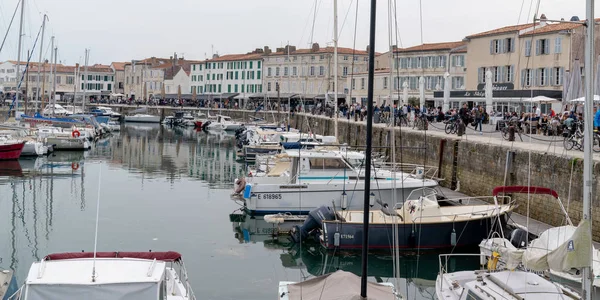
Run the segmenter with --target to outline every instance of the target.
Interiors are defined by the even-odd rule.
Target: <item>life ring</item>
[[[236,179],[234,190],[235,194],[240,194],[244,189],[246,185],[245,177],[244,179],[243,177],[237,180]]]
[[[79,163],[72,162],[74,163],[71,164],[72,170],[78,170],[79,168]]]
[[[72,133],[72,137],[77,138],[81,136],[81,133],[77,130],[73,130]]]

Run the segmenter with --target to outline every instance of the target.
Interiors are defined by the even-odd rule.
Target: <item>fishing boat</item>
[[[373,208],[376,204],[380,205],[380,210],[374,210],[369,214],[370,232],[370,249],[389,249],[398,248],[404,250],[412,250],[416,249],[425,250],[472,246],[477,245],[488,236],[491,228],[500,228],[505,225],[516,204],[508,197],[499,197],[496,193],[489,199],[492,204],[471,204],[474,199],[481,200],[486,197],[438,200],[437,192],[433,189],[428,188],[414,189],[404,203],[397,209],[378,199],[372,199],[370,204]],[[362,238],[362,227],[364,219],[364,214],[362,210],[352,210],[338,211],[330,207],[322,207],[312,211],[303,226],[294,228],[291,234],[295,241],[300,242],[309,239],[311,232],[315,232],[317,239],[323,247],[329,250],[347,250],[360,249]],[[440,206],[440,202],[456,203],[460,201],[463,205]]]
[[[25,142],[20,140],[0,140],[0,160],[14,160],[19,158],[23,149]]]
[[[308,214],[312,209],[325,205],[329,205],[333,202],[335,206],[342,209],[357,210],[361,209],[362,204],[359,199],[365,188],[365,153],[344,150],[339,148],[329,149],[330,148],[288,150],[272,159],[274,166],[264,169],[260,166],[244,178],[236,179],[234,183],[234,194],[240,196],[245,203],[245,209],[254,214],[272,214],[282,212],[289,212],[293,214]],[[423,167],[416,166],[412,172],[395,172],[382,168],[373,168],[370,178],[374,181],[369,184],[373,189],[377,189],[377,198],[392,200],[392,190],[396,190],[395,194],[397,202],[402,202],[415,189],[438,186],[438,182],[432,177],[437,173],[429,169],[425,172]],[[431,178],[424,178],[423,173],[431,174]]]
[[[15,300],[68,299],[81,299],[83,294],[85,299],[117,299],[196,300],[195,296],[189,284],[187,275],[181,254],[172,251],[166,252],[82,252],[50,254],[38,262],[34,262],[30,268],[24,285],[8,299]]]
[[[221,115],[217,115],[215,121],[212,121],[207,125],[206,129],[216,131],[220,130],[227,131],[235,131],[241,128],[242,128],[243,124],[236,122],[232,121],[231,117]]]

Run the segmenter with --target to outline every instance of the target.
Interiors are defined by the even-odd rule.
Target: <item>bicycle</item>
[[[414,121],[413,124],[413,129],[424,130],[426,131],[428,123],[427,125],[428,120],[427,119],[427,115],[423,113],[419,114],[421,115],[416,116]]]
[[[571,125],[571,128],[566,128],[563,134],[565,138],[563,142],[563,145],[566,150],[572,150],[574,147],[578,150],[583,151],[584,142],[583,123],[582,121],[577,121]],[[592,147],[593,152],[600,152],[600,134],[598,130],[594,130],[593,134]]]
[[[445,125],[445,133],[448,134],[456,134],[458,129],[459,120],[458,118],[452,119],[453,118],[444,121]]]
[[[510,129],[509,131],[510,126],[514,126],[515,132],[519,137],[520,140],[523,141],[522,137],[522,133],[525,131],[519,126],[517,126],[516,121],[508,121],[506,126],[501,127],[500,129],[502,137],[506,140],[509,140],[510,136]]]

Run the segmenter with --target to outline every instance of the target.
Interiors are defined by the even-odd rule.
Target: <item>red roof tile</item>
[[[487,31],[474,34],[470,35],[466,37],[468,39],[482,37],[492,35],[503,34],[513,32],[517,32],[519,31],[534,26],[532,25],[534,24],[530,23],[528,24],[524,24],[507,26]]]
[[[127,63],[123,62],[112,62],[111,65],[116,71],[124,71],[125,65]]]
[[[449,50],[466,45],[466,42],[462,41],[456,41],[454,42],[429,43],[427,43],[411,47],[398,49],[395,50],[395,53],[414,52],[430,51]]]
[[[537,35],[542,34],[557,32],[565,30],[570,30],[578,27],[583,26],[583,24],[569,23],[554,23],[552,24],[548,24],[544,26],[538,27],[537,26],[531,30],[520,35],[521,36]]]
[[[227,61],[248,60],[254,60],[262,58],[262,54],[254,53],[249,53],[247,54],[233,54],[223,55],[216,58],[206,60],[206,62],[217,62]]]
[[[319,48],[319,50],[313,52],[312,49],[297,49],[296,51],[292,51],[288,54],[290,55],[307,54],[323,54],[327,53],[334,54],[334,47],[325,47],[323,48]],[[345,55],[353,55],[351,54],[360,55],[368,55],[368,52],[364,50],[357,50],[350,48],[338,47],[338,54]],[[273,52],[267,56],[288,55],[284,50],[283,52]]]

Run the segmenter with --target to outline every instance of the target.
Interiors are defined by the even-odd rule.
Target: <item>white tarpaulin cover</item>
[[[536,239],[530,243],[523,255],[523,263],[527,269],[539,271],[550,270],[561,272],[568,271],[574,268],[591,267],[591,263],[590,259],[592,250],[591,229],[589,220],[582,220],[578,227],[570,226],[564,226],[552,228],[544,232]]]
[[[289,300],[310,300],[314,299],[327,300],[355,300],[362,299],[360,296],[360,277],[352,273],[340,270],[329,274],[313,278],[303,282],[288,285],[288,294]],[[396,299],[391,287],[372,282],[367,282],[367,295],[369,300],[392,300]]]
[[[108,284],[90,285],[54,284],[38,284],[28,285],[25,293],[26,297],[25,300],[47,300],[51,299],[72,300],[104,300],[108,299],[115,300],[145,300],[158,298],[158,284],[154,282],[144,282],[142,283]]]
[[[488,257],[491,257],[493,252],[497,252],[500,256],[500,260],[504,263],[506,269],[513,270],[517,268],[521,263],[523,255],[524,250],[516,248],[509,240],[502,238],[493,238],[489,239],[486,239],[481,242],[479,246],[480,248],[480,252]]]

